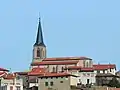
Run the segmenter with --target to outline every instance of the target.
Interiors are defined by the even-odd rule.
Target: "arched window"
[[[58,64],[56,67],[56,72],[58,72]]]
[[[53,72],[55,72],[55,67],[53,67]]]
[[[37,57],[40,57],[40,49],[38,47],[37,52]]]
[[[84,60],[83,63],[83,67],[86,67],[85,62]]]
[[[43,49],[42,53],[42,57],[44,57],[45,56],[44,51]]]
[[[89,67],[89,63],[87,61],[86,63],[86,67]]]
[[[63,66],[61,72],[64,72],[64,68]]]
[[[89,61],[89,66],[92,67],[92,60]]]

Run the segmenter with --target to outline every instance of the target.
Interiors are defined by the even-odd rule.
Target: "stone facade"
[[[76,77],[70,76],[59,77],[61,76],[57,77],[53,77],[41,78],[38,79],[38,86],[39,90],[70,90],[72,85],[75,86],[77,86],[77,82]]]

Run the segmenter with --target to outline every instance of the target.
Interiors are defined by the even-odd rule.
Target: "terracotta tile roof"
[[[55,60],[59,61],[70,60],[93,60],[91,58],[85,57],[57,57],[55,58],[46,58],[42,60],[45,61],[57,61]]]
[[[28,72],[15,72],[15,74],[22,75],[28,75]]]
[[[39,68],[34,68],[29,72],[28,73],[29,76],[32,76],[41,75],[45,73],[47,69],[45,68],[41,68],[37,67]]]
[[[51,73],[47,72],[49,73],[45,73],[41,76],[39,76],[43,78],[44,77],[60,77],[69,76],[73,76],[77,77],[77,76],[66,73]]]
[[[12,79],[16,78],[16,75],[13,73],[9,73],[11,74],[6,74],[2,77],[5,79]]]
[[[88,67],[90,68],[81,68],[81,71],[94,71],[94,68]]]
[[[66,69],[76,69],[74,70],[78,69],[76,70],[83,68],[80,66],[68,66],[70,67],[66,67]]]
[[[9,71],[9,70],[2,68],[0,68],[0,71]]]
[[[0,77],[1,77],[7,73],[5,72],[0,72]]]
[[[95,70],[100,70],[111,69],[109,68],[113,69],[111,68],[116,68],[116,65],[114,64],[96,64],[98,65],[93,65],[94,69]]]
[[[67,67],[67,69],[74,70],[87,71],[94,71],[94,70],[93,66],[91,69],[91,67],[87,67],[75,66],[71,66]]]
[[[77,61],[61,61],[57,62],[51,61],[43,61],[41,62],[34,62],[30,65],[32,66],[37,65],[64,65],[73,64],[77,64],[79,62]]]

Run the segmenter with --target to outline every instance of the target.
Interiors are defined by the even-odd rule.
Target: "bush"
[[[112,79],[109,83],[108,86],[113,87],[119,88],[120,87],[120,83],[115,77],[113,78]]]

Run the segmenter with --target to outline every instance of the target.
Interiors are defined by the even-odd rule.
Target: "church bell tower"
[[[42,32],[41,21],[39,17],[39,21],[37,35],[35,44],[33,46],[33,62],[38,61],[42,61],[45,57],[46,59],[46,45],[44,44],[43,37],[43,33]]]

